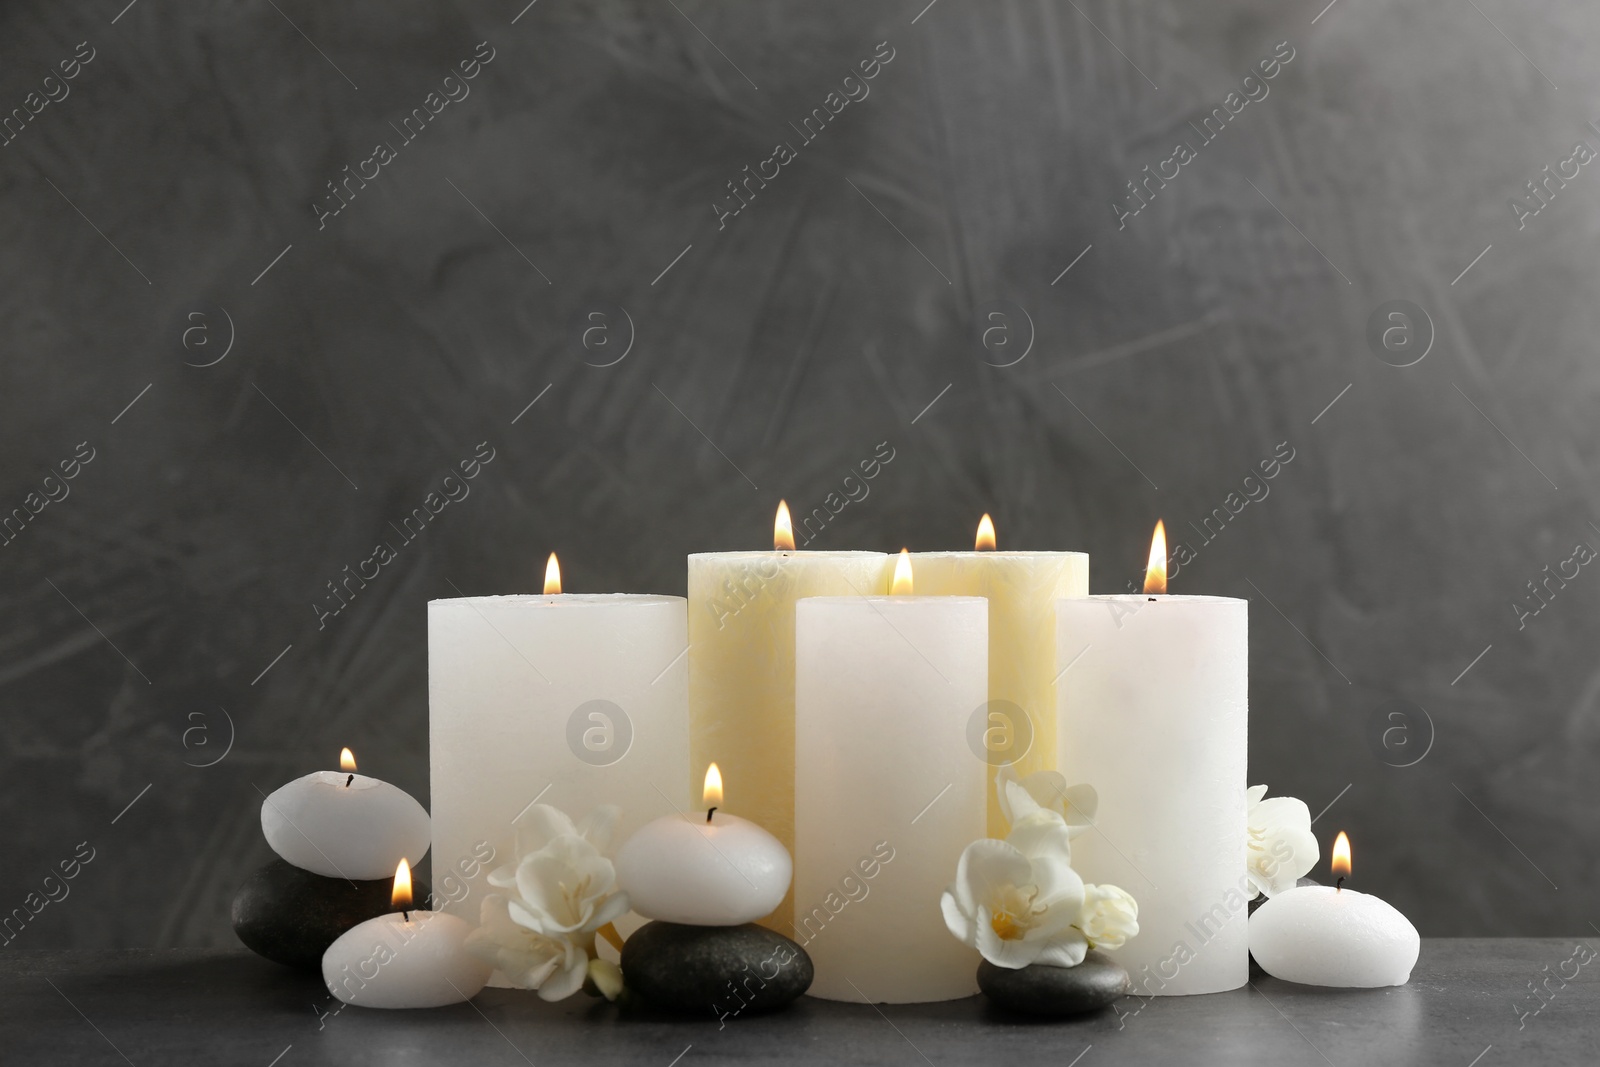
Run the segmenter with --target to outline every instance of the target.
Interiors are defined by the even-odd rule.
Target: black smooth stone
[[[985,960],[978,967],[977,978],[981,991],[995,1004],[1008,1010],[1036,1016],[1058,1018],[1079,1015],[1106,1007],[1127,993],[1132,986],[1127,971],[1099,951],[1090,951],[1079,965],[1066,968],[1036,964],[1019,969],[1000,968]]]
[[[353,881],[317,875],[276,858],[255,872],[240,888],[231,905],[232,924],[238,938],[253,952],[277,963],[320,973],[321,958],[328,947],[343,933],[363,921],[396,910],[391,904],[391,879]],[[428,888],[420,882],[414,884],[415,899],[427,900]]]
[[[649,1002],[676,1011],[719,1019],[771,1011],[789,1004],[808,990],[814,976],[813,962],[801,946],[787,937],[754,924],[725,927],[706,927],[654,921],[643,926],[627,939],[620,955],[626,988]]]

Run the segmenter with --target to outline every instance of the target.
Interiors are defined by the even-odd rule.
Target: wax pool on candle
[[[1137,995],[1209,993],[1237,988],[1248,982],[1247,882],[1247,601],[1230,598],[1165,595],[1165,546],[1152,549],[1152,571],[1159,557],[1161,572],[1146,582],[1150,595],[1095,596],[1057,602],[1061,769],[1067,781],[1091,783],[1100,795],[1095,828],[1073,841],[1073,866],[1086,882],[1118,884],[1138,899],[1140,934],[1110,955],[1129,972]]]
[[[1264,902],[1249,920],[1249,950],[1264,970],[1284,981],[1334,987],[1380,987],[1406,984],[1420,953],[1420,934],[1404,915],[1380,898],[1335,886],[1304,886],[1288,890]],[[1349,839],[1341,832],[1334,850],[1334,874],[1349,875]]]
[[[791,856],[777,839],[753,822],[713,809],[709,816],[698,811],[663,816],[640,829],[619,848],[615,862],[618,883],[629,895],[634,911],[645,918],[681,924],[707,926],[733,926],[765,918],[787,894],[793,870]],[[708,809],[722,804],[722,782],[715,762],[707,771],[704,794]]]
[[[394,906],[402,910],[365,921],[342,934],[325,952],[322,963],[323,980],[332,994],[345,1003],[372,1008],[404,1009],[436,1007],[468,1000],[483,989],[492,968],[469,953],[463,943],[473,927],[456,916],[435,912],[409,909],[411,893],[409,871],[403,863],[395,877]]]
[[[490,869],[515,862],[513,821],[537,799],[579,819],[605,803],[622,808],[614,839],[621,840],[659,814],[689,809],[685,656],[687,640],[684,598],[636,594],[551,594],[539,596],[491,596],[432,601],[429,606],[430,728],[435,870],[475,871],[442,908],[476,922]]]
[[[997,551],[993,524],[985,514],[977,535],[977,548],[970,552],[925,552],[912,554],[918,595],[960,595],[985,597],[988,602],[989,652],[989,708],[985,737],[997,746],[990,754],[991,763],[1011,762],[1020,775],[1057,768],[1058,755],[1056,677],[1055,603],[1058,599],[1085,596],[1088,591],[1089,556],[1081,552]],[[994,790],[988,790],[989,835],[1003,838],[1006,828]],[[1010,721],[1020,713],[1022,722]]]
[[[355,772],[355,761],[348,748],[341,752],[341,772],[317,771],[281,786],[264,800],[261,811],[262,832],[275,853],[294,866],[323,876],[359,880],[389,878],[399,860],[419,861],[429,849],[430,832],[429,815],[413,797],[389,783]]]
[[[740,813],[775,835],[787,850],[794,847],[795,728],[795,604],[800,598],[814,596],[876,596],[887,591],[889,558],[883,553],[796,551],[786,505],[780,507],[773,551],[699,553],[688,556],[690,732],[688,786],[698,789],[697,770],[716,760],[725,770],[729,795],[738,798]],[[768,924],[788,935],[792,901],[785,899]]]
[[[949,936],[938,903],[966,844],[985,835],[984,799],[988,768],[966,743],[967,721],[987,698],[987,602],[977,597],[894,596],[805,598],[798,603],[796,622],[796,836],[795,923],[788,933],[803,945],[816,966],[810,995],[833,1000],[909,1003],[952,999],[976,993],[977,953]]]

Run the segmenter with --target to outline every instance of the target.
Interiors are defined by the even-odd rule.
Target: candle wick
[[[353,783],[353,779],[355,775],[352,773],[347,776],[346,789]]]
[[[409,910],[403,910],[402,913],[404,921],[408,923],[411,921],[409,915]]]
[[[1342,883],[1344,879],[1344,876],[1340,876],[1336,881],[1336,892],[1342,891]]]
[[[712,820],[712,816],[716,809],[716,806],[712,806],[708,811],[706,821],[709,824]]]

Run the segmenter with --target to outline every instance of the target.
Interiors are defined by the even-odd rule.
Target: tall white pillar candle
[[[1147,996],[1210,993],[1242,987],[1248,979],[1247,881],[1247,601],[1233,598],[1130,594],[1058,601],[1057,635],[1060,678],[1060,769],[1068,782],[1093,784],[1100,797],[1095,827],[1073,841],[1073,866],[1086,882],[1116,884],[1137,898],[1140,933],[1111,955],[1131,973],[1134,993]]]
[[[771,832],[791,853],[794,848],[795,730],[795,606],[799,598],[817,596],[879,596],[888,590],[888,556],[879,552],[795,551],[787,506],[780,505],[774,551],[697,553],[688,556],[690,764],[685,770],[685,788],[697,796],[707,766],[715,761],[723,771],[729,796],[738,798],[738,813]],[[786,896],[765,924],[788,935],[793,896]]]
[[[992,522],[986,514],[978,532],[978,551],[911,553],[917,594],[982,596],[989,604],[989,705],[983,732],[992,766],[1010,762],[1021,776],[1057,768],[1058,755],[1056,678],[1055,600],[1088,594],[1089,556],[1080,552],[997,551]],[[987,790],[989,836],[1004,838],[1007,830],[994,789]]]
[[[907,1003],[947,1000],[976,993],[977,952],[949,936],[938,904],[966,844],[985,835],[986,763],[967,746],[967,723],[987,697],[987,601],[974,597],[875,596],[801,599],[796,611],[796,768],[795,925],[788,933],[803,945],[816,966],[810,995],[832,1000]]]
[[[476,923],[489,869],[515,861],[513,821],[537,799],[578,819],[604,803],[622,808],[612,841],[622,842],[643,824],[666,814],[689,810],[686,675],[687,624],[684,598],[651,594],[553,594],[438,599],[429,604],[429,684],[434,907]]]

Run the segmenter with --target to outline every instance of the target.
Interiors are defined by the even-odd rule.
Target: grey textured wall
[[[1316,830],[1352,832],[1358,885],[1392,899],[1428,934],[1573,934],[1595,919],[1599,578],[1571,558],[1579,541],[1597,546],[1594,418],[1600,173],[1572,159],[1577,142],[1600,146],[1595,11],[1582,3],[1272,2],[1268,0],[763,4],[488,0],[430,3],[11,3],[0,14],[0,112],[40,107],[0,151],[1,510],[49,501],[0,548],[0,806],[6,821],[0,912],[15,907],[86,840],[95,857],[13,943],[27,946],[225,943],[228,896],[267,851],[258,829],[259,794],[353,746],[371,772],[426,796],[425,600],[536,587],[547,551],[561,552],[569,589],[683,592],[687,551],[766,545],[777,497],[809,511],[884,440],[896,458],[814,541],[825,548],[964,548],[981,511],[993,511],[1005,546],[1089,550],[1097,592],[1139,573],[1155,516],[1199,550],[1172,588],[1252,599],[1252,777],[1328,811]],[[329,582],[357,564],[482,441],[495,458],[349,606],[318,621]],[[793,128],[883,42],[894,57],[811,143]],[[490,61],[407,140],[401,125],[483,41]],[[737,216],[725,185],[784,141],[796,154]],[[1148,166],[1178,173],[1120,228],[1114,205]],[[1520,618],[1513,605],[1546,565],[1578,573]],[[1369,318],[1392,300],[1412,302],[1390,345],[1368,343]],[[1248,475],[1285,441],[1295,457],[1240,510]],[[379,172],[344,206],[326,187],[348,167]],[[1238,513],[1207,543],[1189,526],[1231,501]],[[1196,131],[1215,106],[1228,121],[1209,143]],[[1244,80],[1286,40],[1271,81]],[[88,42],[72,80],[44,82]],[[1523,188],[1550,166],[1546,206]],[[1163,165],[1184,140],[1195,158]]]

